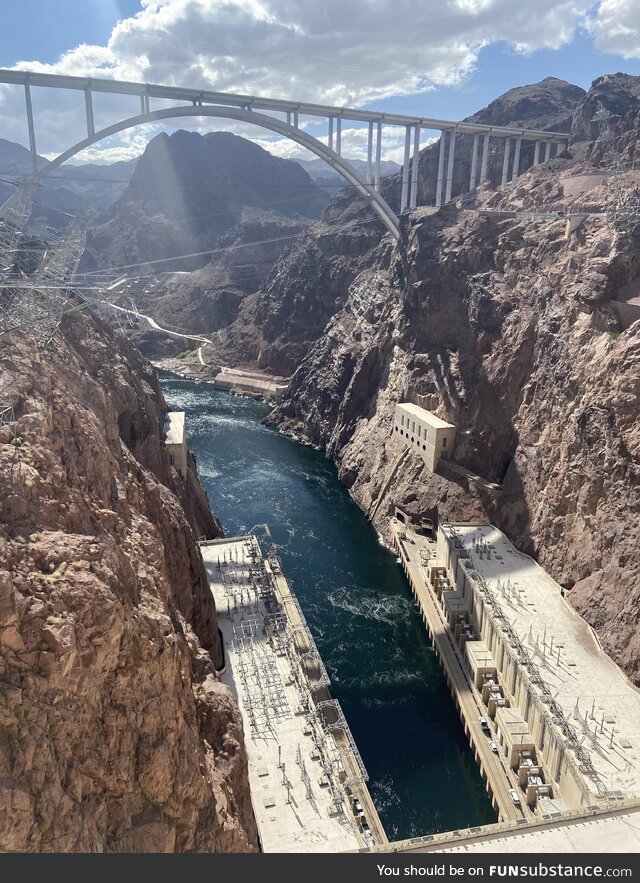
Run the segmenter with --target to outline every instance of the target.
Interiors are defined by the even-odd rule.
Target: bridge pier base
[[[474,134],[473,142],[470,181],[469,189],[474,191],[476,184],[477,163],[478,155],[478,148],[479,136]]]
[[[540,142],[536,140],[535,145],[534,154],[533,165],[536,166],[539,164],[540,160]]]
[[[522,138],[518,137],[516,140],[515,152],[514,155],[512,177],[512,187],[515,187],[517,178],[519,173],[519,168]]]
[[[480,183],[484,182],[487,177],[487,170],[488,162],[489,146],[490,136],[488,133],[484,135],[483,142],[483,147],[481,167],[480,178]]]
[[[502,171],[501,186],[503,189],[506,185],[508,176],[508,169],[509,165],[510,153],[511,140],[508,136],[505,140],[504,154]]]
[[[442,203],[442,190],[444,166],[444,159],[445,155],[447,130],[442,130],[441,132],[439,150],[438,167],[436,189],[436,195],[435,204],[438,208]]]
[[[405,126],[404,159],[402,169],[401,211],[401,213],[405,211],[407,207],[408,201],[409,173],[409,169],[411,142],[411,130],[410,126]]]
[[[379,192],[380,186],[381,148],[382,150],[382,122],[377,122],[376,149],[376,154],[375,177],[374,185],[376,192]]]
[[[455,146],[456,130],[452,128],[450,136],[449,152],[448,156],[447,175],[446,185],[445,202],[447,203],[451,200],[452,192],[453,174],[455,150]]]
[[[409,205],[411,209],[415,209],[417,205],[418,182],[419,168],[420,133],[420,126],[416,124],[414,131],[414,145],[411,178],[411,184]]]

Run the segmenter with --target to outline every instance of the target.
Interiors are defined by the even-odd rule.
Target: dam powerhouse
[[[330,694],[330,680],[300,606],[289,585],[267,526],[259,526],[245,536],[202,542],[200,546],[219,615],[225,650],[224,680],[236,695],[244,721],[253,807],[264,852],[415,851],[495,848],[496,837],[511,851],[584,851],[587,847],[577,834],[586,818],[603,851],[614,851],[625,838],[640,838],[629,822],[640,818],[640,767],[637,742],[640,731],[640,693],[600,647],[595,633],[565,600],[562,589],[532,558],[520,552],[500,530],[488,523],[440,523],[412,516],[395,507],[389,526],[393,545],[412,590],[498,818],[497,824],[389,842],[367,787],[367,772],[340,705]],[[418,450],[430,471],[444,458],[454,467],[455,427],[415,404],[398,404],[393,431],[401,443],[400,462],[407,448]],[[169,416],[167,442],[177,463],[186,440],[184,414]]]

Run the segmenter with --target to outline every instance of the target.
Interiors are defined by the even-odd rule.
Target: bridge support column
[[[452,192],[453,174],[455,150],[456,130],[452,128],[450,138],[448,158],[446,187],[445,202],[447,203],[451,200]]]
[[[479,136],[476,134],[473,139],[472,156],[469,190],[474,190],[476,185],[478,149]]]
[[[419,170],[420,131],[420,125],[416,124],[414,131],[414,147],[411,179],[410,200],[409,207],[413,209],[417,207],[418,178]]]
[[[367,155],[367,184],[373,184],[373,166],[372,162],[373,154],[373,121],[369,121],[368,126]]]
[[[25,93],[25,98],[27,117],[29,141],[30,148],[32,172],[34,177],[37,176],[38,171],[37,162],[37,153],[33,113],[30,89],[30,87],[27,83],[24,87]]]
[[[92,92],[88,88],[85,92],[85,104],[87,128],[87,133],[88,137],[92,137],[95,133],[94,119],[92,99]]]
[[[489,147],[490,135],[486,133],[483,139],[483,146],[481,167],[480,178],[481,183],[487,179],[487,171],[488,161]]]
[[[518,178],[522,138],[520,136],[516,138],[514,158],[513,163],[512,182],[512,186],[515,187],[517,176]]]
[[[330,150],[333,150],[333,136],[334,118],[329,116],[328,123],[328,146]]]
[[[540,142],[536,140],[535,145],[534,154],[533,165],[536,166],[539,164],[540,160]]]
[[[341,156],[341,147],[342,125],[342,117],[337,117],[336,122],[336,153]]]
[[[501,182],[501,187],[504,188],[507,182],[510,153],[511,140],[508,136],[505,140],[504,156],[503,161],[502,175]]]
[[[411,127],[406,125],[405,130],[404,159],[402,170],[401,212],[405,212],[408,202],[409,168],[411,141]]]
[[[149,100],[149,96],[145,94],[140,96],[141,110],[141,114],[148,114],[150,111]]]
[[[375,180],[375,190],[379,192],[380,184],[381,153],[382,143],[382,123],[378,121],[377,126],[376,149]]]
[[[299,126],[299,113],[296,109],[293,113],[293,126],[296,128],[300,127]]]
[[[545,162],[549,160],[551,156],[551,142],[546,142],[545,147],[545,153],[544,160]]]
[[[435,199],[435,204],[438,208],[442,203],[442,189],[446,140],[446,130],[441,131],[439,150],[437,179]]]

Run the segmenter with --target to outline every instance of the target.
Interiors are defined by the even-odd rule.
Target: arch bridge
[[[528,129],[477,124],[271,98],[168,86],[0,69],[0,83],[23,87],[33,179],[37,181],[83,150],[118,133],[143,124],[184,117],[212,117],[249,123],[291,139],[325,161],[368,202],[394,237],[399,238],[399,219],[380,193],[383,126],[399,127],[404,133],[400,212],[418,207],[419,152],[421,131],[440,131],[435,203],[437,207],[452,199],[454,161],[457,134],[473,135],[469,191],[486,178],[490,141],[499,141],[503,147],[502,186],[515,182],[520,170],[520,155],[523,141],[535,143],[533,165],[562,150],[569,140],[569,134]],[[31,92],[33,88],[73,90],[83,95],[87,135],[44,166],[38,166],[36,125]],[[99,130],[94,125],[94,95],[98,93],[139,97],[140,112]],[[345,121],[367,124],[367,172],[361,176],[342,154],[342,132]],[[300,122],[301,116],[327,120],[328,132],[327,144],[306,132]],[[176,102],[174,106],[153,109],[153,100]]]

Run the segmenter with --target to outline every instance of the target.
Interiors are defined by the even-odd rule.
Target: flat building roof
[[[476,640],[465,642],[465,650],[470,661],[473,660],[475,667],[482,667],[495,668],[496,664],[491,652],[484,641]]]
[[[488,523],[456,523],[440,525],[446,536],[457,535],[469,556],[467,564],[483,578],[494,603],[517,636],[576,736],[583,749],[587,751],[603,788],[608,792],[621,792],[626,796],[640,796],[640,692],[602,649],[593,630],[562,596],[560,587],[551,576],[530,557],[520,552],[500,530]],[[476,543],[487,544],[492,556],[482,551],[482,544],[476,552]],[[534,685],[534,690],[542,697],[541,687]],[[591,789],[595,787],[590,779],[584,778]],[[482,591],[476,582],[475,591]]]
[[[451,608],[459,609],[462,608],[466,609],[467,605],[463,596],[459,591],[449,589],[442,592],[442,601]]]
[[[172,445],[180,445],[184,444],[185,438],[185,421],[186,417],[185,412],[168,412],[165,417],[163,430],[165,434],[165,444]]]
[[[411,414],[416,418],[427,424],[434,429],[455,429],[455,426],[438,417],[430,411],[411,403],[397,403],[404,411]]]

